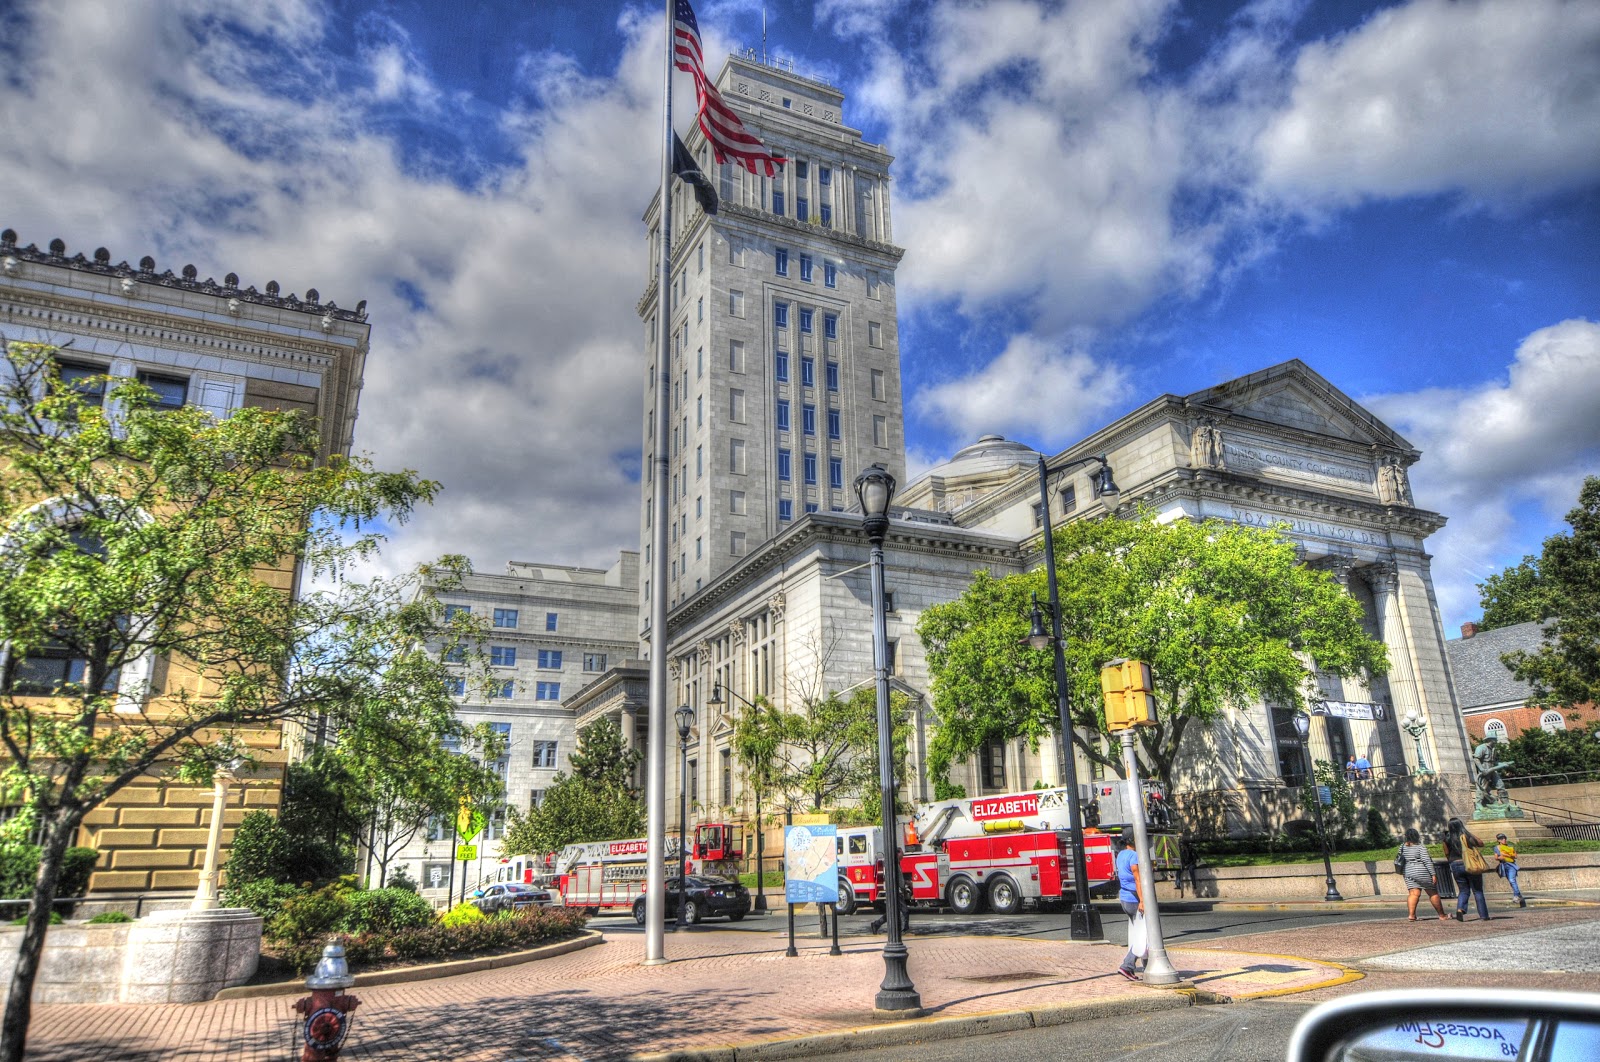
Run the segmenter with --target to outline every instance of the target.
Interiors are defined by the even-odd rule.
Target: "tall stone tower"
[[[814,511],[844,511],[854,504],[852,482],[861,469],[880,462],[904,483],[904,443],[894,273],[903,251],[892,244],[888,154],[842,122],[843,95],[827,83],[748,57],[732,56],[716,83],[749,129],[789,161],[772,180],[715,160],[697,128],[686,143],[719,190],[720,213],[708,218],[682,183],[674,181],[671,292],[670,555],[666,588],[649,586],[653,480],[646,474],[641,492],[642,625],[648,628],[651,594],[664,591],[675,608],[754,549]],[[654,450],[660,208],[658,193],[647,212],[649,280],[637,308],[644,322],[648,370],[643,419],[643,453]]]

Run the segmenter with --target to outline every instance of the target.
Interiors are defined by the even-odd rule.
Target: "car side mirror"
[[[1518,1062],[1575,1062],[1600,1058],[1600,995],[1502,989],[1440,989],[1374,992],[1324,1003],[1306,1014],[1297,1025],[1290,1042],[1286,1062],[1473,1062],[1514,1059]]]

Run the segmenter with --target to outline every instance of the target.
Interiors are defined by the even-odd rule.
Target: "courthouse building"
[[[262,292],[230,273],[221,281],[200,278],[194,265],[159,271],[153,258],[113,263],[109,250],[71,254],[59,238],[45,248],[20,244],[14,230],[0,231],[0,335],[4,340],[45,343],[61,348],[59,363],[63,377],[107,375],[136,378],[153,389],[161,406],[199,405],[221,417],[242,406],[304,410],[320,423],[319,457],[349,454],[370,331],[363,303],[345,310],[311,288],[302,298],[269,281]],[[195,889],[211,816],[212,789],[160,784],[153,778],[128,786],[87,816],[79,841],[102,852],[90,888],[97,893]],[[234,826],[248,808],[277,806],[286,751],[282,732],[270,728],[241,734],[263,762],[260,771],[232,790],[224,825]],[[167,683],[184,680],[177,669],[147,657],[121,669],[123,698],[159,698]],[[288,567],[261,576],[288,594],[298,591],[299,569]],[[230,828],[223,833],[224,848],[232,841]]]

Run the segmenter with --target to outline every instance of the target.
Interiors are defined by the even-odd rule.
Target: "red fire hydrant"
[[[353,1012],[359,1005],[359,999],[342,991],[356,983],[349,972],[342,945],[331,943],[326,946],[316,968],[306,981],[311,994],[293,1003],[295,1011],[306,1016],[302,1032],[303,1048],[300,1062],[313,1062],[336,1059],[353,1020]]]

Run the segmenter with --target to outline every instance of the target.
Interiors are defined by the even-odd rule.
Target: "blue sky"
[[[1425,453],[1412,475],[1419,503],[1451,518],[1429,545],[1447,629],[1476,614],[1475,583],[1559,529],[1584,473],[1600,469],[1600,3],[1551,0],[1352,2],[780,0],[766,4],[768,50],[846,92],[845,119],[895,154],[894,212],[910,466],[922,469],[987,431],[1058,447],[1163,392],[1184,393],[1297,356],[1394,425]],[[31,241],[199,268],[369,307],[374,330],[356,442],[384,465],[416,468],[445,484],[440,504],[395,535],[389,555],[398,564],[454,550],[495,571],[508,559],[605,565],[636,542],[642,329],[632,309],[647,279],[641,215],[657,177],[661,8],[604,2],[404,3],[214,0],[127,4],[0,0],[0,128],[6,129],[0,221]],[[762,44],[760,0],[703,0],[697,7],[711,57]]]

